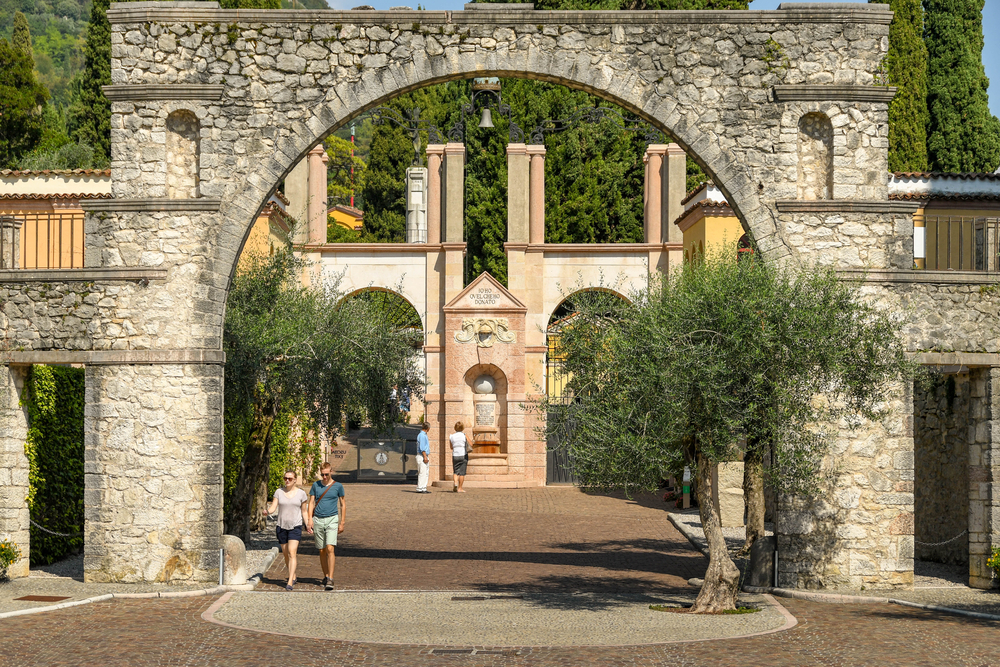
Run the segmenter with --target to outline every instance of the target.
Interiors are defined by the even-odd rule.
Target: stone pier
[[[86,378],[85,452],[85,580],[95,582],[130,582],[215,581],[218,575],[218,550],[222,533],[222,410],[223,366],[205,364],[149,365],[88,366]]]
[[[7,575],[12,578],[28,576],[29,566],[28,558],[30,543],[29,513],[26,501],[29,477],[28,462],[24,449],[28,426],[26,410],[20,405],[25,379],[25,367],[8,366],[0,365],[0,540],[9,539],[18,545],[24,557],[8,568]]]

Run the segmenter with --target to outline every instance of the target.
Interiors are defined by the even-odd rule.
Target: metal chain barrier
[[[968,530],[963,530],[961,533],[950,539],[941,542],[933,543],[927,543],[915,540],[914,539],[914,543],[923,546],[933,547],[934,546],[940,546],[954,541],[960,538],[964,535],[968,533]]]
[[[62,533],[50,530],[42,526],[29,517],[30,523],[36,527],[44,532],[57,536],[66,537],[76,537],[84,535],[84,532],[72,533]]]

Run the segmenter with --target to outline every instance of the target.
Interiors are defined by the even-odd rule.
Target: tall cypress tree
[[[85,61],[84,69],[76,83],[75,98],[69,112],[70,135],[75,141],[93,147],[96,153],[110,160],[110,104],[100,86],[111,84],[110,62],[111,56],[111,29],[106,13],[111,0],[94,0],[84,49]]]
[[[41,136],[43,124],[43,109],[48,96],[47,90],[36,80],[29,59],[22,49],[15,47],[0,37],[0,168],[16,168],[19,159],[35,147]]]
[[[984,40],[982,28],[982,11],[985,0],[924,0],[925,16],[925,41],[928,52],[928,102],[929,118],[927,143],[930,166],[933,170],[951,172],[993,172],[1000,164],[1000,121],[989,112],[987,88],[989,84],[982,63]]]
[[[927,49],[923,39],[923,11],[920,0],[890,0],[890,7],[894,13],[890,29],[890,46],[885,61],[889,84],[899,88],[889,107],[889,170],[895,172],[922,172],[928,170],[927,141]],[[873,3],[885,0],[868,0]]]
[[[35,67],[32,43],[29,28],[25,15],[21,12],[17,11],[14,16],[12,39],[12,46],[25,54],[29,61],[32,69]]]

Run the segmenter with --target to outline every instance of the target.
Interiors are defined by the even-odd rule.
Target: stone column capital
[[[444,153],[447,155],[462,155],[464,156],[466,152],[466,148],[464,143],[456,142],[450,142],[444,145]]]
[[[426,148],[426,153],[428,156],[435,155],[439,156],[444,155],[446,148],[446,144],[428,144]]]
[[[664,144],[651,144],[647,146],[645,154],[647,156],[653,156],[651,155],[662,156],[668,153],[668,145]]]
[[[508,156],[513,155],[527,155],[527,145],[523,143],[508,143],[506,149],[506,153]]]
[[[533,158],[543,158],[546,154],[546,148],[544,145],[532,144],[526,146],[526,150],[527,154]]]
[[[669,157],[680,156],[686,156],[686,152],[678,144],[674,143],[667,144],[667,150],[666,152]]]

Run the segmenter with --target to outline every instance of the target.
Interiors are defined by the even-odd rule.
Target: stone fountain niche
[[[524,331],[526,307],[488,274],[482,274],[445,307],[447,337],[445,348],[445,400],[447,411],[443,421],[449,433],[456,420],[465,423],[465,433],[471,444],[466,486],[512,487],[528,483],[525,477],[525,363]]]
[[[478,365],[469,370],[466,376],[466,383],[471,390],[472,404],[472,427],[471,440],[473,445],[469,460],[470,474],[496,475],[507,473],[507,382],[504,373],[494,365]]]

